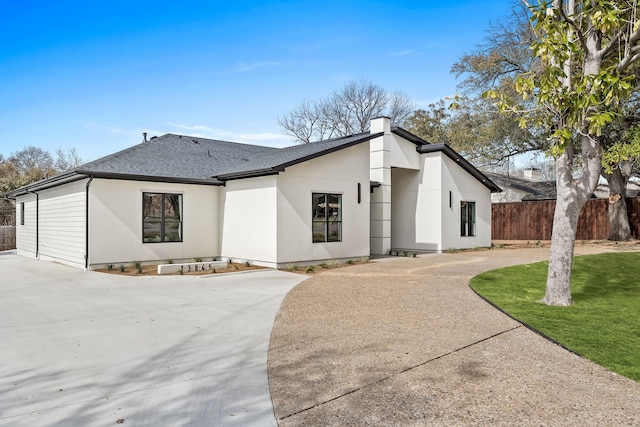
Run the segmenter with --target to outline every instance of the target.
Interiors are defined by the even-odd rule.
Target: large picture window
[[[462,201],[460,207],[461,205],[461,236],[475,236],[476,232],[475,228],[476,218],[476,202],[468,202]]]
[[[313,242],[340,242],[342,239],[342,195],[338,194],[312,193],[312,213],[313,211],[312,226]]]
[[[143,243],[170,242],[182,242],[182,212],[183,196],[180,194],[158,193],[143,193]]]

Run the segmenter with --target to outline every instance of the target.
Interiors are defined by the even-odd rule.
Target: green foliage
[[[353,265],[354,263],[354,261],[350,259],[345,262],[349,265]]]
[[[622,375],[640,382],[640,288],[637,284],[637,278],[640,273],[640,253],[617,253],[575,257],[571,285],[574,304],[568,307],[555,307],[537,303],[545,295],[545,285],[548,263],[544,262],[489,271],[471,279],[471,288],[517,319],[529,325],[581,355]]]
[[[194,257],[193,260],[193,262],[197,263],[202,262],[203,258],[201,257]]]
[[[126,268],[122,263],[119,267],[119,271],[121,272],[125,272],[126,270]]]
[[[298,269],[298,267],[296,263],[288,263],[287,266],[287,270],[292,271],[297,271]]]
[[[331,259],[333,260],[329,260],[328,263],[329,268],[337,268],[341,266],[341,263],[339,261],[335,260]]]
[[[586,134],[594,138],[600,136],[604,128],[620,114],[624,103],[630,96],[635,87],[635,76],[629,68],[630,63],[637,60],[628,49],[637,43],[638,35],[632,28],[639,22],[633,11],[632,3],[627,1],[605,2],[577,1],[574,12],[550,7],[548,3],[542,2],[531,8],[531,20],[537,36],[531,46],[533,54],[539,59],[541,67],[520,75],[516,80],[515,90],[525,99],[535,99],[537,104],[546,114],[525,118],[522,124],[526,126],[531,118],[539,124],[556,128],[552,135],[552,153],[557,156],[562,153],[569,143],[579,134]],[[503,111],[518,111],[518,106],[512,104],[504,97],[500,97],[499,105]],[[486,97],[497,98],[495,92],[487,92]]]
[[[113,264],[107,264],[106,269],[107,267],[107,271],[112,271],[114,266]]]
[[[252,264],[250,260],[246,260],[248,261],[245,261],[245,266],[247,267],[251,267]]]
[[[369,261],[369,257],[365,256],[363,256],[360,261],[362,262],[360,263],[368,263]]]
[[[307,273],[311,273],[315,271],[315,266],[311,265],[310,267],[309,265],[305,271]]]

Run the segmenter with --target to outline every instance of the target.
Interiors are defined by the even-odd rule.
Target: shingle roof
[[[74,170],[78,173],[92,175],[108,174],[166,178],[177,178],[195,180],[211,180],[212,176],[236,165],[246,163],[251,159],[280,150],[276,148],[171,134],[167,134],[162,136],[83,165]]]
[[[111,178],[138,180],[193,183],[219,185],[227,180],[278,173],[289,166],[370,140],[381,135],[367,132],[319,142],[282,148],[268,147],[173,134],[167,134],[88,163],[59,175],[33,183],[7,193],[11,197],[31,191],[58,185],[89,176]]]
[[[503,187],[517,189],[528,194],[522,197],[522,201],[547,200],[556,200],[556,181],[533,181],[523,178],[494,173],[487,173],[486,175]]]

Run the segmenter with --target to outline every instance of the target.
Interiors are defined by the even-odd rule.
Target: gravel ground
[[[275,322],[269,349],[269,379],[276,417],[281,426],[416,425],[478,425],[601,426],[640,425],[640,384],[611,372],[544,339],[484,302],[468,286],[469,279],[481,271],[547,259],[549,248],[524,243],[500,249],[426,255],[416,258],[390,258],[351,267],[324,271],[295,287],[287,296]],[[625,250],[640,251],[640,243],[624,245],[599,244],[577,245],[575,255]]]

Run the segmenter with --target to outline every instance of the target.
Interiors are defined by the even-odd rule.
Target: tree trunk
[[[573,256],[578,218],[581,207],[578,202],[576,193],[571,175],[572,147],[567,147],[566,151],[556,160],[556,167],[557,197],[552,232],[552,239],[546,288],[546,292],[542,302],[548,305],[567,306],[572,304],[570,286]]]
[[[575,180],[572,175],[572,168],[574,151],[573,144],[569,143],[564,152],[556,161],[556,172],[557,198],[552,233],[552,239],[545,297],[540,301],[548,305],[561,306],[572,305],[571,290],[571,277],[574,248],[578,220],[581,209],[595,189],[600,173],[600,159],[597,142],[587,135],[582,135],[583,166],[581,176]]]
[[[610,196],[608,210],[610,226],[610,231],[609,240],[616,241],[626,241],[631,239],[632,235],[628,215],[626,201],[626,186],[628,178],[622,171],[620,166],[613,170],[611,174],[603,174],[609,183]]]

